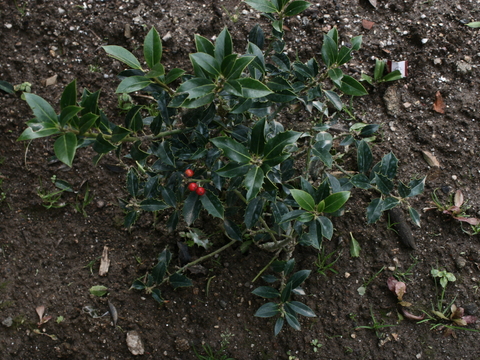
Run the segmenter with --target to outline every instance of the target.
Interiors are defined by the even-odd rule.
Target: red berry
[[[197,195],[202,196],[204,195],[206,191],[205,188],[201,187],[198,187],[196,190]]]
[[[188,169],[184,172],[186,177],[192,177],[194,175],[194,171],[190,169]]]
[[[196,183],[189,183],[188,185],[188,189],[193,192],[193,191],[197,190],[198,186]]]

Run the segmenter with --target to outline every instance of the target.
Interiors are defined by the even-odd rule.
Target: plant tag
[[[401,74],[402,78],[407,77],[408,75],[408,61],[402,61],[398,62],[389,60],[387,60],[387,66],[388,72],[392,72],[396,70],[399,70]]]

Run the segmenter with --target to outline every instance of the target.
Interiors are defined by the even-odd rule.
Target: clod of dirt
[[[177,351],[182,352],[188,351],[190,349],[190,345],[187,339],[181,338],[177,338],[175,341],[175,347]]]
[[[398,115],[400,111],[400,99],[397,91],[397,87],[395,86],[390,86],[386,91],[383,98],[388,114],[392,116]]]
[[[129,351],[134,355],[143,355],[144,353],[144,347],[141,339],[137,331],[131,331],[127,333],[126,337],[126,341]]]

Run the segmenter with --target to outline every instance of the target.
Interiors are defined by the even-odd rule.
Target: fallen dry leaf
[[[58,75],[54,75],[44,80],[44,84],[47,88],[47,86],[55,85],[57,83],[57,79]]]
[[[99,276],[105,276],[108,272],[110,264],[110,261],[108,257],[108,248],[106,245],[103,250],[99,270]]]
[[[362,21],[362,25],[364,29],[369,30],[373,27],[375,23],[371,21],[364,19]]]
[[[42,322],[45,311],[45,306],[41,305],[43,306],[38,306],[36,309],[36,311],[39,317],[40,322]]]
[[[441,94],[440,91],[437,91],[435,95],[435,101],[433,105],[433,110],[437,112],[437,113],[444,114],[445,112],[445,104],[444,102]]]
[[[428,151],[422,150],[422,154],[424,159],[430,167],[440,167],[440,164],[436,157],[430,152]]]
[[[369,0],[369,2],[373,7],[377,8],[377,0]]]

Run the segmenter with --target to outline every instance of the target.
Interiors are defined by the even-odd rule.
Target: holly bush
[[[124,117],[123,124],[111,122],[99,106],[99,92],[83,91],[78,101],[76,81],[66,86],[60,100],[59,113],[41,97],[30,93],[23,93],[35,116],[18,140],[55,137],[54,150],[57,159],[72,167],[77,150],[89,146],[97,153],[93,160],[96,165],[105,154],[113,153],[125,159],[127,196],[119,202],[125,213],[124,227],[131,229],[141,214],[163,212],[169,217],[165,225],[169,231],[188,230],[191,238],[199,237],[192,227],[202,211],[217,219],[217,225],[231,241],[202,260],[236,243],[242,243],[242,250],[248,247],[273,252],[274,266],[281,275],[279,290],[269,286],[258,287],[253,294],[280,301],[263,305],[255,315],[262,317],[279,316],[275,328],[276,335],[282,327],[284,319],[294,328],[300,328],[296,315],[315,316],[305,304],[289,300],[292,294],[302,295],[300,285],[310,273],[305,269],[291,275],[294,262],[292,255],[298,244],[319,250],[324,238],[331,239],[335,231],[331,217],[342,216],[353,186],[377,194],[366,210],[367,221],[374,224],[383,212],[397,206],[405,206],[416,224],[420,215],[408,205],[408,198],[423,192],[425,178],[412,180],[407,184],[395,181],[399,160],[390,152],[374,165],[372,149],[379,125],[359,123],[343,128],[341,123],[351,97],[368,95],[362,84],[341,69],[362,45],[362,36],[353,37],[348,45],[339,46],[339,35],[336,27],[324,34],[320,62],[314,57],[305,62],[289,57],[285,50],[283,22],[286,17],[297,15],[311,5],[305,1],[273,0],[245,1],[272,21],[271,34],[268,38],[258,24],[251,31],[243,54],[235,53],[231,34],[225,27],[213,42],[200,35],[195,35],[196,52],[190,55],[192,73],[176,68],[167,72],[162,62],[162,41],[155,27],[146,34],[143,46],[144,64],[129,50],[115,45],[104,46],[105,53],[129,67],[118,75],[120,82],[116,90]],[[199,260],[170,273],[171,252],[166,250],[158,257],[158,264],[148,273],[133,283],[133,288],[151,293],[158,302],[164,302],[159,288],[165,281],[176,287],[192,285],[183,272]],[[296,131],[281,124],[286,114],[296,115],[301,112],[308,116],[312,125],[308,131]],[[149,104],[136,104],[128,94],[142,92]]]

